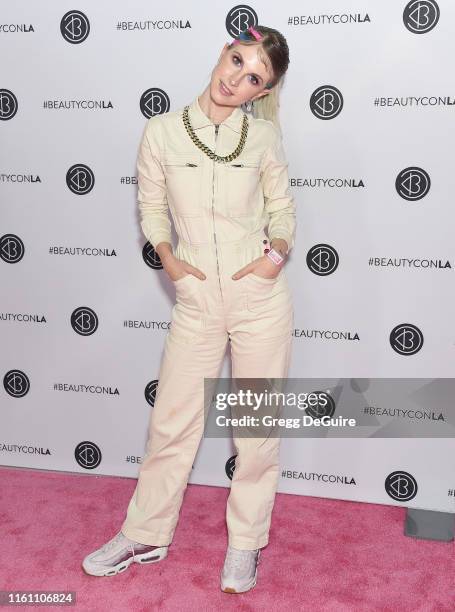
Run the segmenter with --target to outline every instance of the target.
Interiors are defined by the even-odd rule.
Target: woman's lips
[[[224,82],[220,81],[220,91],[221,91],[223,95],[227,95],[228,96],[232,95],[232,91],[231,93],[229,89],[225,88],[227,87],[222,83]]]

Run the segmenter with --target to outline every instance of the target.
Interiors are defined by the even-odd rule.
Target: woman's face
[[[273,73],[270,63],[261,45],[247,45],[237,44],[231,47],[226,43],[223,48],[218,63],[212,72],[210,87],[211,98],[218,104],[225,106],[239,106],[245,102],[266,95],[269,90],[264,90],[265,86],[273,79]]]

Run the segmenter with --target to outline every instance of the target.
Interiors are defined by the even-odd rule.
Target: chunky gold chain
[[[245,144],[248,132],[249,123],[247,115],[244,113],[239,143],[235,150],[230,154],[226,156],[220,156],[216,154],[199,139],[195,133],[189,121],[189,106],[185,106],[183,112],[182,119],[183,117],[183,122],[188,133],[194,144],[213,160],[219,163],[225,163],[231,161],[239,156],[243,149]]]

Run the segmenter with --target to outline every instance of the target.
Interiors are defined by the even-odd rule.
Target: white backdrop
[[[147,118],[160,110],[145,104],[152,89],[169,102],[169,111],[183,107],[204,90],[222,47],[234,30],[258,23],[279,29],[289,42],[291,61],[282,96],[281,118],[298,223],[296,245],[286,266],[296,308],[291,376],[297,378],[454,378],[454,308],[453,173],[454,111],[453,73],[455,6],[452,1],[286,1],[245,5],[171,0],[163,4],[111,1],[60,3],[43,1],[4,5],[0,27],[1,230],[0,235],[2,376],[0,449],[2,465],[137,477],[175,290],[162,269],[147,258],[136,205],[135,163],[139,142]],[[399,436],[421,417],[388,413],[377,417],[378,428],[368,438],[340,439],[327,432],[321,438],[283,439],[281,449],[282,475],[278,491],[454,512],[454,407],[448,402],[441,408],[448,434],[443,438]],[[203,438],[189,482],[229,487],[234,452],[231,440]],[[227,355],[222,376],[231,373]],[[393,395],[381,407],[393,408]],[[426,417],[435,408],[427,404]]]

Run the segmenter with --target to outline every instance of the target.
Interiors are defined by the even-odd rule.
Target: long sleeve
[[[289,189],[288,164],[283,147],[281,135],[278,129],[273,124],[274,135],[272,143],[265,153],[262,164],[262,181],[265,204],[265,210],[269,217],[268,232],[269,240],[281,238],[287,241],[289,251],[294,247],[296,228],[296,210],[294,198]]]
[[[143,133],[137,159],[138,191],[138,204],[140,215],[140,222],[142,230],[148,241],[155,247],[162,241],[171,243],[171,224],[169,216],[165,178],[160,161],[160,149],[158,143],[157,131],[159,127],[157,118],[151,117],[147,122]]]

